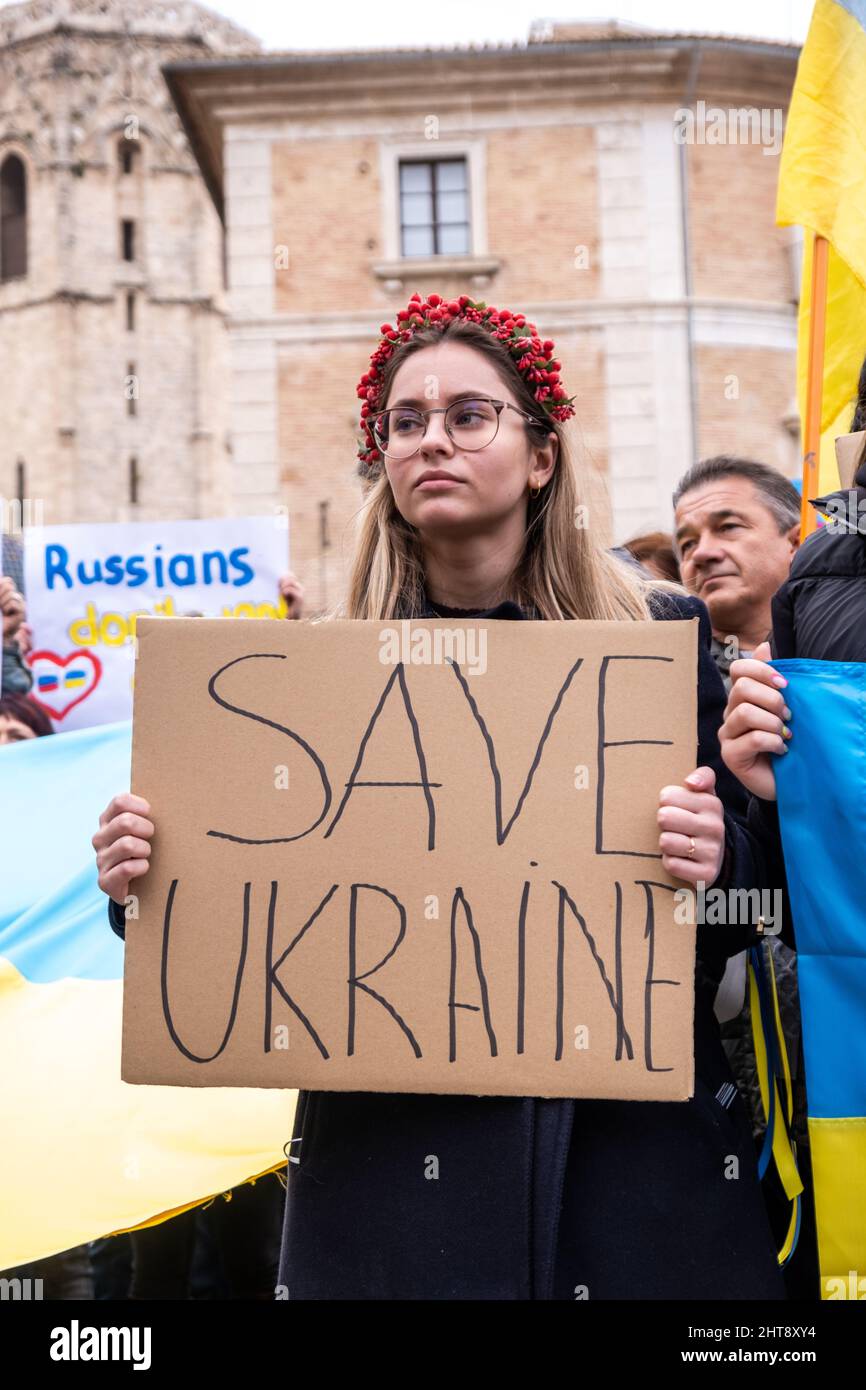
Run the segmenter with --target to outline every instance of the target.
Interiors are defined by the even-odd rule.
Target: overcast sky
[[[607,5],[603,0],[571,0],[563,5],[547,0],[425,0],[327,0],[320,4],[281,0],[211,0],[210,7],[254,33],[268,49],[386,48],[390,47],[526,41],[532,20],[614,18],[652,28],[694,32],[751,35],[803,42],[813,7],[812,0],[725,0],[724,4],[678,0],[619,0]]]

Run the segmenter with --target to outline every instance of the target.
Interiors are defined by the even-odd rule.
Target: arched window
[[[26,174],[23,162],[16,154],[8,154],[0,167],[0,280],[7,281],[27,274],[27,205]]]

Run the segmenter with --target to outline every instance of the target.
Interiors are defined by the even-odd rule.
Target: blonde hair
[[[592,536],[589,528],[576,525],[579,491],[576,467],[561,423],[544,415],[506,349],[484,329],[471,322],[456,319],[443,330],[420,330],[394,353],[384,374],[380,402],[384,409],[395,372],[411,354],[449,338],[466,344],[486,355],[520,407],[542,421],[540,426],[527,425],[527,432],[542,441],[553,431],[559,443],[554,476],[537,498],[529,498],[525,548],[510,581],[508,596],[525,608],[534,609],[545,619],[650,620],[648,593],[655,588],[681,588],[643,579],[639,572],[608,553]],[[418,532],[399,514],[385,469],[373,477],[357,519],[356,545],[345,602],[329,616],[383,620],[415,616],[420,612],[424,593],[423,552]]]

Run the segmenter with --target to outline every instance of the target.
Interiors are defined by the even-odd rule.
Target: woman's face
[[[36,737],[35,732],[27,725],[8,714],[0,714],[0,746]]]
[[[419,450],[407,460],[385,459],[385,467],[400,514],[422,534],[447,536],[497,530],[510,519],[525,527],[529,487],[543,486],[553,474],[558,440],[553,432],[541,448],[529,439],[522,416],[511,409],[501,410],[498,431],[492,442],[479,450],[461,450],[446,433],[443,413],[431,414]],[[410,404],[421,411],[449,405],[453,399],[483,396],[517,405],[513,392],[504,384],[487,358],[466,344],[444,342],[416,352],[396,371],[384,408]],[[449,475],[440,479],[428,477],[432,472]]]

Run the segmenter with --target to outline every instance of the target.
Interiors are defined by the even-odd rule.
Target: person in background
[[[729,670],[732,660],[747,656],[771,631],[771,599],[787,578],[799,542],[800,498],[794,486],[775,469],[755,461],[724,455],[697,462],[681,479],[672,498],[675,512],[675,541],[683,584],[689,591],[704,600],[709,610],[713,629],[713,654],[728,691],[730,687]]]
[[[0,746],[6,745],[55,733],[53,726],[47,714],[29,696],[8,692],[4,689],[0,697]]]
[[[10,577],[19,591],[25,592],[23,545],[18,536],[4,531],[0,536],[0,574]]]
[[[809,536],[799,549],[789,573],[772,602],[772,643],[761,644],[731,672],[732,684],[720,737],[725,764],[752,794],[748,821],[757,829],[765,850],[772,855],[775,875],[784,882],[784,865],[776,804],[775,777],[770,753],[783,752],[793,732],[785,722],[790,714],[777,683],[778,675],[769,660],[794,658],[866,663],[866,570],[866,455],[863,451],[851,487],[809,501],[828,523]],[[866,430],[866,358],[860,372],[857,404],[851,423],[850,433]]]
[[[33,649],[33,633],[32,628],[27,621],[21,623],[15,638],[21,657],[26,659]]]
[[[701,460],[683,476],[674,494],[675,536],[684,586],[707,603],[713,627],[713,654],[728,692],[732,661],[746,657],[768,636],[773,623],[772,598],[786,581],[800,541],[800,496],[792,484],[773,468],[759,462],[728,455]],[[738,1084],[748,1102],[756,1141],[763,1135],[765,1125],[751,1031],[751,1019],[746,987],[746,952],[729,960],[716,1000],[723,1044]],[[790,933],[787,939],[768,937],[778,987],[781,1018],[791,1061],[795,1098],[794,1133],[802,1159],[809,1147],[795,951]],[[808,1234],[804,1229],[798,1251],[785,1271],[792,1295],[811,1257]],[[781,1226],[786,1218],[786,1203],[773,1178],[765,1182],[765,1194],[773,1219]]]
[[[26,607],[24,598],[11,576],[0,574],[0,611],[3,627],[2,670],[2,691],[26,695],[32,689],[32,675],[25,664],[18,638],[22,625],[26,625]],[[24,633],[27,641],[30,628]]]
[[[278,588],[280,596],[286,603],[287,609],[286,618],[295,620],[302,618],[304,606],[304,592],[303,587],[293,572],[288,572],[279,579]]]
[[[681,584],[681,576],[672,536],[668,533],[657,531],[640,536],[626,542],[624,547],[644,568],[651,575],[677,584]]]
[[[860,456],[851,489],[841,489],[809,501],[817,513],[825,518],[825,523],[806,540],[772,604],[772,656],[779,659],[792,657],[830,661],[866,662],[866,625],[861,621],[866,608],[866,449]],[[866,430],[866,360],[860,374],[858,402],[851,423],[850,434]]]

